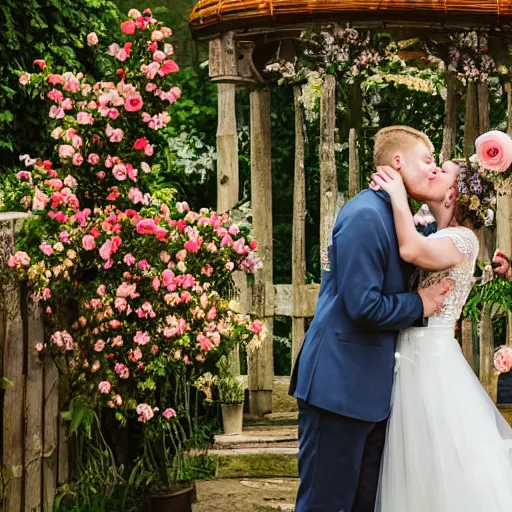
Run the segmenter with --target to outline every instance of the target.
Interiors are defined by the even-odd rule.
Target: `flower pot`
[[[238,404],[221,404],[223,422],[223,426],[224,434],[229,435],[236,435],[242,433],[243,421],[243,403]]]
[[[172,491],[150,494],[147,500],[146,508],[146,512],[192,512],[192,504],[195,500],[195,482],[189,482]]]
[[[501,373],[498,378],[498,382],[497,401],[498,404],[512,404],[512,372],[505,373]]]

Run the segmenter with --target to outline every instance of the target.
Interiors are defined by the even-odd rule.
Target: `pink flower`
[[[498,172],[503,172],[507,170],[512,163],[512,140],[505,133],[498,131],[490,131],[478,137],[475,143],[480,165],[486,169]]]
[[[94,346],[94,351],[99,352],[103,351],[103,350],[105,346],[105,341],[101,339],[98,339]]]
[[[164,76],[170,73],[178,72],[179,71],[179,67],[176,63],[176,62],[170,59],[164,62],[159,72],[159,75]]]
[[[53,85],[61,84],[65,83],[66,79],[63,75],[51,74],[48,77],[48,82]]]
[[[261,321],[257,320],[254,320],[250,326],[250,328],[255,334],[259,334],[261,333],[263,329],[263,325]]]
[[[115,56],[120,62],[124,62],[129,57],[129,53],[123,48],[124,49],[120,49],[115,55]]]
[[[112,346],[119,347],[123,346],[123,340],[122,336],[118,335],[112,339]]]
[[[59,155],[59,157],[63,160],[71,157],[75,154],[75,150],[71,145],[63,144],[65,145],[60,145],[58,149]]]
[[[24,73],[20,76],[19,81],[19,83],[24,86],[28,84],[30,81],[30,74],[26,73]]]
[[[29,183],[32,182],[32,176],[31,172],[27,171],[21,171],[16,174],[18,181],[28,181]]]
[[[43,210],[46,206],[49,201],[50,200],[48,196],[38,189],[36,188],[35,190],[32,207],[33,210]]]
[[[97,45],[99,41],[97,34],[94,32],[92,32],[87,35],[87,41],[88,45],[94,46],[92,45]]]
[[[494,357],[494,365],[496,370],[501,373],[505,373],[509,372],[512,368],[512,348],[504,346],[502,346],[495,352]]]
[[[106,199],[109,201],[114,201],[120,196],[120,192],[118,188],[114,186],[109,188],[110,193],[107,195]],[[102,180],[105,176],[102,178],[99,176],[98,177]],[[99,175],[102,174],[100,173],[96,173]]]
[[[151,35],[151,39],[154,41],[158,41],[163,39],[164,37],[164,35],[162,31],[158,30],[154,30]]]
[[[145,259],[138,261],[138,265],[137,265],[139,269],[144,271],[148,269],[149,268],[149,264],[147,260]]]
[[[80,153],[76,153],[73,155],[72,162],[75,166],[80,166],[83,162],[83,157]]]
[[[108,124],[105,131],[111,142],[120,142],[123,138],[124,134],[122,129],[118,128],[114,129],[109,125]]]
[[[136,411],[139,416],[138,420],[141,422],[146,422],[150,420],[154,415],[154,411],[148,404],[142,403],[137,406]]]
[[[110,393],[111,389],[111,384],[107,381],[103,381],[99,383],[98,388],[101,394],[106,394]]]
[[[145,155],[148,156],[152,156],[154,152],[154,147],[151,145],[147,145],[145,149],[144,150]]]
[[[41,352],[44,348],[44,345],[41,343],[37,343],[35,347],[35,348],[37,352]]]
[[[245,241],[243,237],[239,239],[233,244],[233,248],[237,254],[243,254],[247,252],[245,248]]]
[[[51,137],[55,139],[59,139],[62,135],[64,131],[62,127],[60,126],[56,128],[51,132]]]
[[[92,165],[96,165],[98,164],[100,159],[99,155],[95,153],[91,153],[88,157],[88,163]]]
[[[127,174],[127,169],[125,165],[121,164],[116,164],[118,165],[115,165],[112,171],[113,176],[119,181],[123,181],[126,180]]]
[[[249,244],[250,249],[255,250],[257,249],[258,245],[256,239],[252,239]]]
[[[99,286],[96,291],[97,294],[102,297],[105,296],[106,292],[106,286],[103,284]]]
[[[162,414],[163,414],[164,418],[169,419],[176,416],[176,414],[175,410],[171,408],[167,408]]]
[[[30,265],[30,258],[27,253],[22,251],[19,251],[15,253],[16,254],[10,256],[8,262],[8,266],[11,267],[26,266]]]
[[[77,113],[77,123],[79,124],[86,125],[90,125],[94,124],[94,120],[93,115],[87,112],[81,111]]]
[[[45,60],[41,59],[38,59],[33,62],[34,65],[39,67],[42,70],[44,70],[46,66],[46,64]]]
[[[59,103],[63,101],[64,97],[62,93],[62,92],[57,89],[54,88],[47,94],[48,98],[57,103]]]
[[[194,253],[198,252],[199,249],[201,244],[200,243],[199,241],[195,240],[188,240],[185,244],[184,246],[187,251]]]
[[[69,175],[68,174],[64,180],[64,185],[68,187],[73,188],[77,187],[78,184],[76,180],[73,176]]]
[[[67,99],[64,99],[61,105],[62,109],[67,110],[71,110],[73,107],[73,103],[71,99],[69,98],[65,98]]]
[[[134,256],[130,253],[129,253],[125,255],[123,260],[126,265],[131,266],[135,263],[136,260]]]
[[[69,236],[69,235],[68,231],[64,230],[59,235],[61,242],[67,244],[71,243],[71,239]]]
[[[234,268],[234,263],[230,261],[226,263],[225,267],[228,271],[232,271]]]
[[[136,291],[136,284],[131,284],[124,282],[117,288],[116,292],[116,296],[118,297],[127,298],[125,297],[135,298],[139,296],[139,295]]]
[[[207,352],[211,349],[213,345],[211,341],[203,334],[199,333],[197,336],[197,340],[202,350],[206,351]]]
[[[83,248],[87,251],[93,250],[96,246],[95,238],[91,235],[85,235],[82,239],[82,244]]]
[[[135,23],[131,20],[128,20],[121,23],[121,29],[123,33],[128,35],[132,35],[135,33],[136,27]]]
[[[117,393],[114,397],[114,404],[119,407],[121,406],[123,402],[122,397],[118,394]]]
[[[147,332],[143,332],[139,330],[140,331],[137,331],[134,337],[134,342],[140,345],[144,345],[148,344],[151,338],[150,334],[146,331]]]
[[[157,62],[152,62],[151,64],[147,65],[143,64],[141,67],[141,72],[143,72],[148,80],[152,80],[158,73],[160,69],[160,64]]]
[[[65,113],[64,109],[55,105],[52,105],[50,109],[49,116],[50,118],[61,119],[65,117]]]
[[[136,229],[138,234],[153,234],[155,231],[157,227],[155,221],[152,219],[141,219],[137,224],[137,225]]]
[[[132,92],[127,94],[124,105],[125,105],[125,109],[129,112],[133,112],[141,110],[143,105],[143,101],[141,95],[137,92]]]
[[[144,202],[144,197],[141,191],[137,188],[131,188],[129,191],[128,196],[131,201],[135,204],[142,203]]]
[[[167,38],[172,36],[172,30],[169,28],[164,26],[160,28],[160,30],[164,36],[164,38]]]
[[[159,278],[157,277],[155,277],[152,282],[152,288],[156,291],[160,288],[161,282]]]
[[[42,243],[40,246],[40,250],[47,256],[50,256],[54,254],[54,250],[52,246],[51,245],[46,243]]]
[[[137,139],[134,144],[134,149],[139,150],[144,150],[148,145],[148,140],[144,137]]]
[[[157,62],[159,62],[165,59],[166,58],[166,54],[162,51],[158,50],[153,53],[153,60]]]

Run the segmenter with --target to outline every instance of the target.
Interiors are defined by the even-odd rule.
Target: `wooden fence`
[[[56,487],[67,480],[69,473],[68,445],[64,426],[59,419],[59,380],[56,365],[49,359],[41,361],[35,349],[36,343],[44,343],[44,330],[40,308],[28,300],[26,286],[11,278],[5,278],[1,281],[0,330],[0,375],[10,382],[2,394],[2,446],[3,480],[2,490],[3,512],[14,512],[52,511]],[[25,214],[0,213],[0,268],[4,269],[8,257],[12,252],[16,234]]]

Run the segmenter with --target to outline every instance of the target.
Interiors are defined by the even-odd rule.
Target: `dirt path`
[[[231,479],[196,482],[197,486],[198,501],[193,507],[193,512],[247,512],[273,510],[280,510],[277,506],[281,504],[281,510],[291,510],[289,505],[294,503],[299,481],[292,478],[284,478],[280,479]]]

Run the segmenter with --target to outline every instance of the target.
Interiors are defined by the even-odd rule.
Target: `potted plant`
[[[217,365],[219,369],[219,374],[215,380],[215,384],[218,390],[222,413],[223,432],[227,435],[236,435],[242,433],[243,423],[243,410],[245,394],[245,386],[231,374],[229,366],[229,359],[223,356]]]

